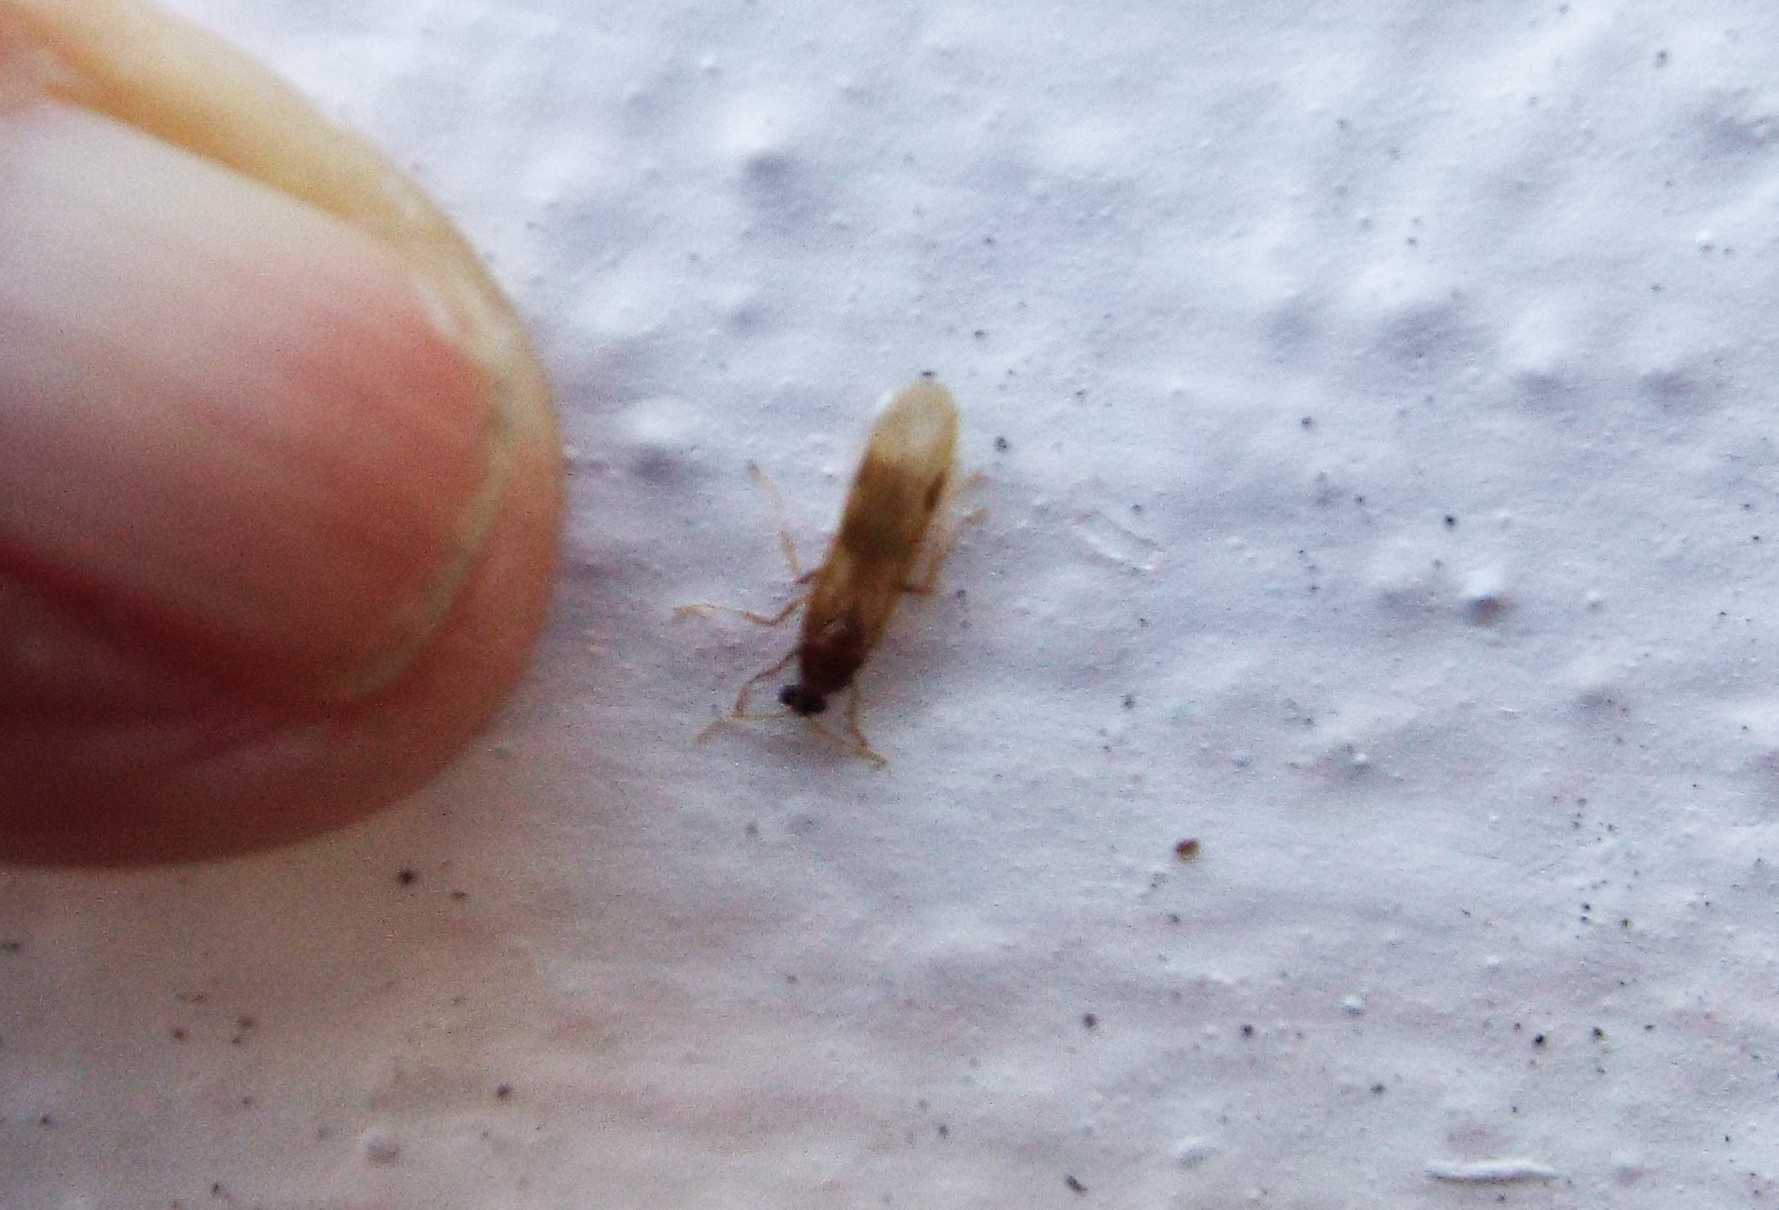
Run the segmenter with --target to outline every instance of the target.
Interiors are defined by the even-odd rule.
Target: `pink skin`
[[[447,289],[377,236],[299,200],[101,114],[41,96],[11,99],[0,54],[0,423],[0,860],[124,862],[203,856],[278,843],[358,816],[430,777],[487,717],[517,678],[546,605],[560,506],[559,455],[541,376],[522,374],[520,391],[464,348],[466,320]]]

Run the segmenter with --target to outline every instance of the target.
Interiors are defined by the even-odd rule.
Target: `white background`
[[[1779,1197],[1779,751],[1775,286],[1779,286],[1779,9],[1751,3],[941,3],[182,0],[412,170],[454,214],[528,317],[557,384],[572,456],[572,515],[556,616],[521,700],[435,788],[354,830],[250,860],[133,874],[0,874],[0,1203],[10,1206],[941,1207],[1757,1207]],[[876,399],[930,368],[955,390],[986,522],[966,531],[936,598],[908,601],[863,679],[865,730],[891,763],[877,772],[788,721],[691,739],[792,637],[729,620],[672,622],[687,600],[774,608],[792,593],[748,459],[775,476],[808,555],[834,519]]]

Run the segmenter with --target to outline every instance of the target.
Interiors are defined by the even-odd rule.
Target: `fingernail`
[[[342,700],[373,692],[401,673],[451,606],[497,488],[501,417],[482,368],[456,344],[421,281],[386,244],[304,203],[97,113],[48,99],[0,109],[0,575],[42,591],[167,661],[289,699]]]

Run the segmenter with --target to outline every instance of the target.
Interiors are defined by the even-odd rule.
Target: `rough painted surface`
[[[124,877],[0,873],[0,1161],[6,1205],[1197,1206],[1741,1206],[1779,1198],[1779,571],[1779,450],[1775,449],[1779,12],[1754,2],[1216,5],[337,3],[182,0],[408,163],[460,220],[531,318],[559,384],[573,451],[575,517],[557,619],[532,683],[503,726],[427,795],[351,833],[246,862]],[[892,763],[881,773],[785,723],[689,741],[790,635],[669,617],[688,600],[776,608],[790,591],[748,459],[774,475],[806,553],[832,524],[875,397],[928,368],[957,393],[986,522],[966,533],[936,597],[908,602],[864,679],[866,733]]]

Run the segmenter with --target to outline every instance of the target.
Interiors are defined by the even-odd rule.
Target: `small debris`
[[[1090,1031],[1096,1028],[1098,1024],[1098,1019],[1096,1014],[1092,1012],[1085,1012],[1082,1017],[1082,1025]]]
[[[1501,1184],[1554,1180],[1560,1175],[1554,1168],[1531,1160],[1518,1158],[1500,1158],[1478,1161],[1430,1161],[1425,1168],[1426,1175],[1432,1179],[1456,1183]]]
[[[397,873],[396,878],[399,884],[405,886],[411,885],[417,881],[418,875],[416,871],[410,867],[403,867]]]
[[[513,1086],[509,1083],[503,1083],[498,1084],[495,1091],[496,1098],[502,1100],[506,1100],[510,1098],[513,1092]]]
[[[996,451],[1004,453],[1010,450],[1010,443],[1005,436],[997,436],[994,440],[994,447]]]
[[[1186,862],[1194,860],[1200,854],[1200,841],[1196,838],[1184,838],[1176,842],[1174,849],[1175,856],[1179,861]]]
[[[1218,1149],[1212,1141],[1206,1138],[1189,1136],[1181,1139],[1174,1145],[1173,1158],[1181,1167],[1190,1169],[1198,1167],[1217,1154]]]
[[[400,1146],[397,1140],[381,1131],[373,1129],[362,1136],[361,1145],[364,1154],[370,1162],[378,1164],[392,1164],[400,1157]]]
[[[1072,1174],[1065,1174],[1064,1181],[1065,1186],[1074,1193],[1083,1195],[1087,1193],[1087,1187],[1082,1183]]]

